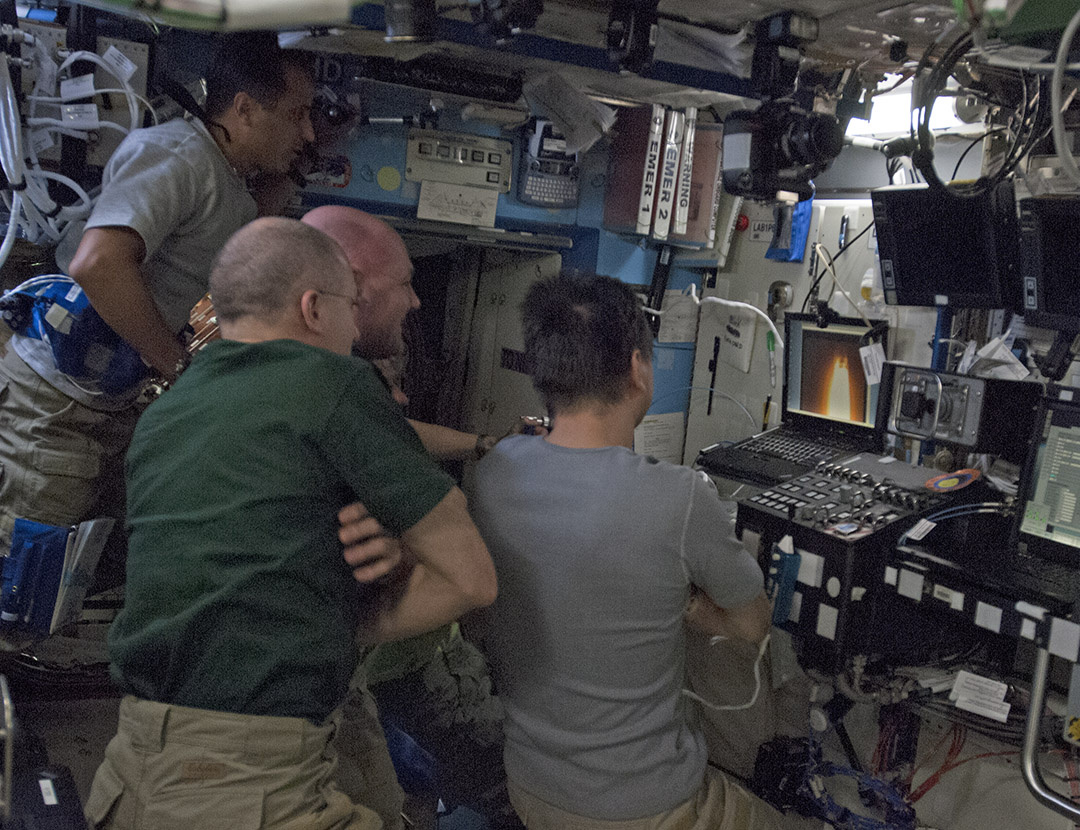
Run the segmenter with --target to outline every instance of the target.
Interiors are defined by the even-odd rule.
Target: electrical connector
[[[36,39],[29,33],[22,30],[16,26],[9,24],[4,24],[0,26],[0,39],[5,47],[12,44],[20,44],[25,43],[31,45],[36,44]]]

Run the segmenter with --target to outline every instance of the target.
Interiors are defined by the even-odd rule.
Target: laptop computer
[[[862,451],[881,452],[885,418],[877,418],[879,384],[868,384],[859,351],[870,328],[860,318],[839,318],[820,329],[815,315],[790,313],[785,316],[784,376],[781,425],[730,446],[712,445],[701,450],[695,463],[710,474],[769,487],[806,473],[822,461],[828,462]],[[884,349],[887,329],[872,320],[871,324],[880,333]]]
[[[1018,514],[1010,547],[1016,554],[1003,579],[1018,587],[1037,592],[1052,600],[1074,602],[1080,598],[1080,389],[1050,384],[1043,400],[1043,412],[1020,481],[1018,492]]]

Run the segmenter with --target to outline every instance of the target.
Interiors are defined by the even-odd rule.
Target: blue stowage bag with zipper
[[[30,279],[0,297],[0,317],[15,333],[44,341],[50,346],[56,367],[74,382],[92,391],[112,395],[122,395],[142,387],[149,375],[147,367],[136,350],[111,328],[92,307],[85,293],[75,281],[64,275],[49,275]]]

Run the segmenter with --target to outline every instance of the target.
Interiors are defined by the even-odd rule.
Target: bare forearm
[[[410,423],[417,433],[429,454],[437,459],[445,461],[468,460],[475,458],[477,438],[476,434],[462,432],[448,427],[416,421],[410,419]]]
[[[419,563],[413,567],[407,584],[398,600],[380,612],[362,638],[377,642],[396,641],[428,632],[453,621],[478,607],[474,599],[465,596],[458,587]]]
[[[725,609],[718,606],[704,593],[695,589],[691,595],[684,613],[684,621],[687,626],[706,635],[730,637],[754,643],[760,642],[768,632],[770,625],[770,608],[768,598],[762,593],[748,604],[734,609]]]
[[[177,364],[184,358],[184,349],[177,337],[172,333],[144,287],[140,284],[119,295],[111,291],[105,293],[86,291],[91,303],[101,316],[118,334],[135,347],[145,361],[170,380],[174,377]]]

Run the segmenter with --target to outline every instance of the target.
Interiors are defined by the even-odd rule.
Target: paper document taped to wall
[[[728,364],[745,373],[749,372],[757,324],[757,314],[748,310],[733,308],[724,308],[722,313],[724,317],[724,323],[720,333],[721,341],[719,355]]]
[[[675,464],[682,464],[684,433],[684,414],[680,412],[645,415],[645,419],[634,430],[634,451],[639,454],[651,456],[659,460],[668,461]]]

